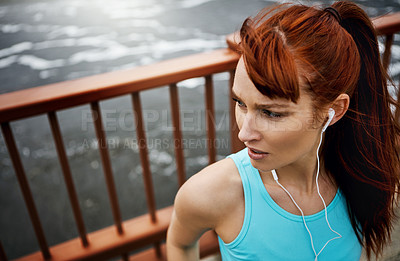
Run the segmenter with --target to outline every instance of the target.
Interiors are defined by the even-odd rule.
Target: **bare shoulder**
[[[237,203],[243,196],[243,192],[242,185],[239,173],[232,159],[227,158],[210,165],[191,177],[180,189],[175,200],[175,211],[178,219],[185,219],[204,228],[214,229],[217,224]]]

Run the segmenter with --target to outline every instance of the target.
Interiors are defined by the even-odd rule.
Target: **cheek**
[[[311,150],[314,146],[318,139],[318,129],[313,128],[312,124],[306,119],[302,119],[294,120],[292,119],[284,123],[277,123],[274,129],[270,131],[264,132],[264,138],[266,142],[270,146],[270,149],[280,154],[294,155],[295,154],[302,154],[306,153]]]
[[[314,152],[315,143],[317,142],[317,134],[311,131],[302,131],[298,132],[287,132],[284,134],[279,136],[271,137],[271,143],[272,149],[281,159],[285,159],[289,162],[293,162],[300,159],[306,157],[304,156],[312,155]]]

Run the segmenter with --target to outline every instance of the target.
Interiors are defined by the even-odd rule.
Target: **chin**
[[[269,172],[273,169],[276,169],[272,166],[270,166],[270,164],[265,163],[251,159],[250,158],[251,165],[259,171],[262,172]]]

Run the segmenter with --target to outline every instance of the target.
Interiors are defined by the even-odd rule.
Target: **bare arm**
[[[174,210],[170,226],[169,227],[167,237],[167,254],[168,260],[179,261],[190,261],[199,260],[199,251],[198,240],[203,233],[213,227],[213,219],[210,213],[210,209],[211,205],[207,203],[207,198],[203,193],[205,192],[202,186],[205,181],[200,172],[194,176],[185,183],[179,191],[175,199]]]
[[[209,166],[190,178],[181,188],[176,197],[174,207],[174,211],[167,235],[167,256],[169,261],[179,261],[183,260],[188,261],[199,260],[199,255],[198,240],[203,233],[211,229],[215,230],[219,236],[234,237],[240,231],[242,220],[238,224],[228,217],[240,217],[242,211],[244,214],[244,204],[242,187],[240,177],[234,162],[230,159],[224,159]]]
[[[199,260],[199,249],[198,238],[202,232],[196,231],[189,231],[176,217],[176,213],[174,212],[170,226],[168,231],[167,240],[167,254],[168,260],[178,260],[176,261],[191,260],[189,261]]]

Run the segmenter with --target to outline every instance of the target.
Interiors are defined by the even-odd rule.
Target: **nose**
[[[241,117],[242,119],[238,121],[239,132],[238,135],[239,140],[245,143],[245,142],[256,141],[261,139],[261,134],[258,130],[256,126],[256,121],[255,117],[248,113],[246,114]]]

